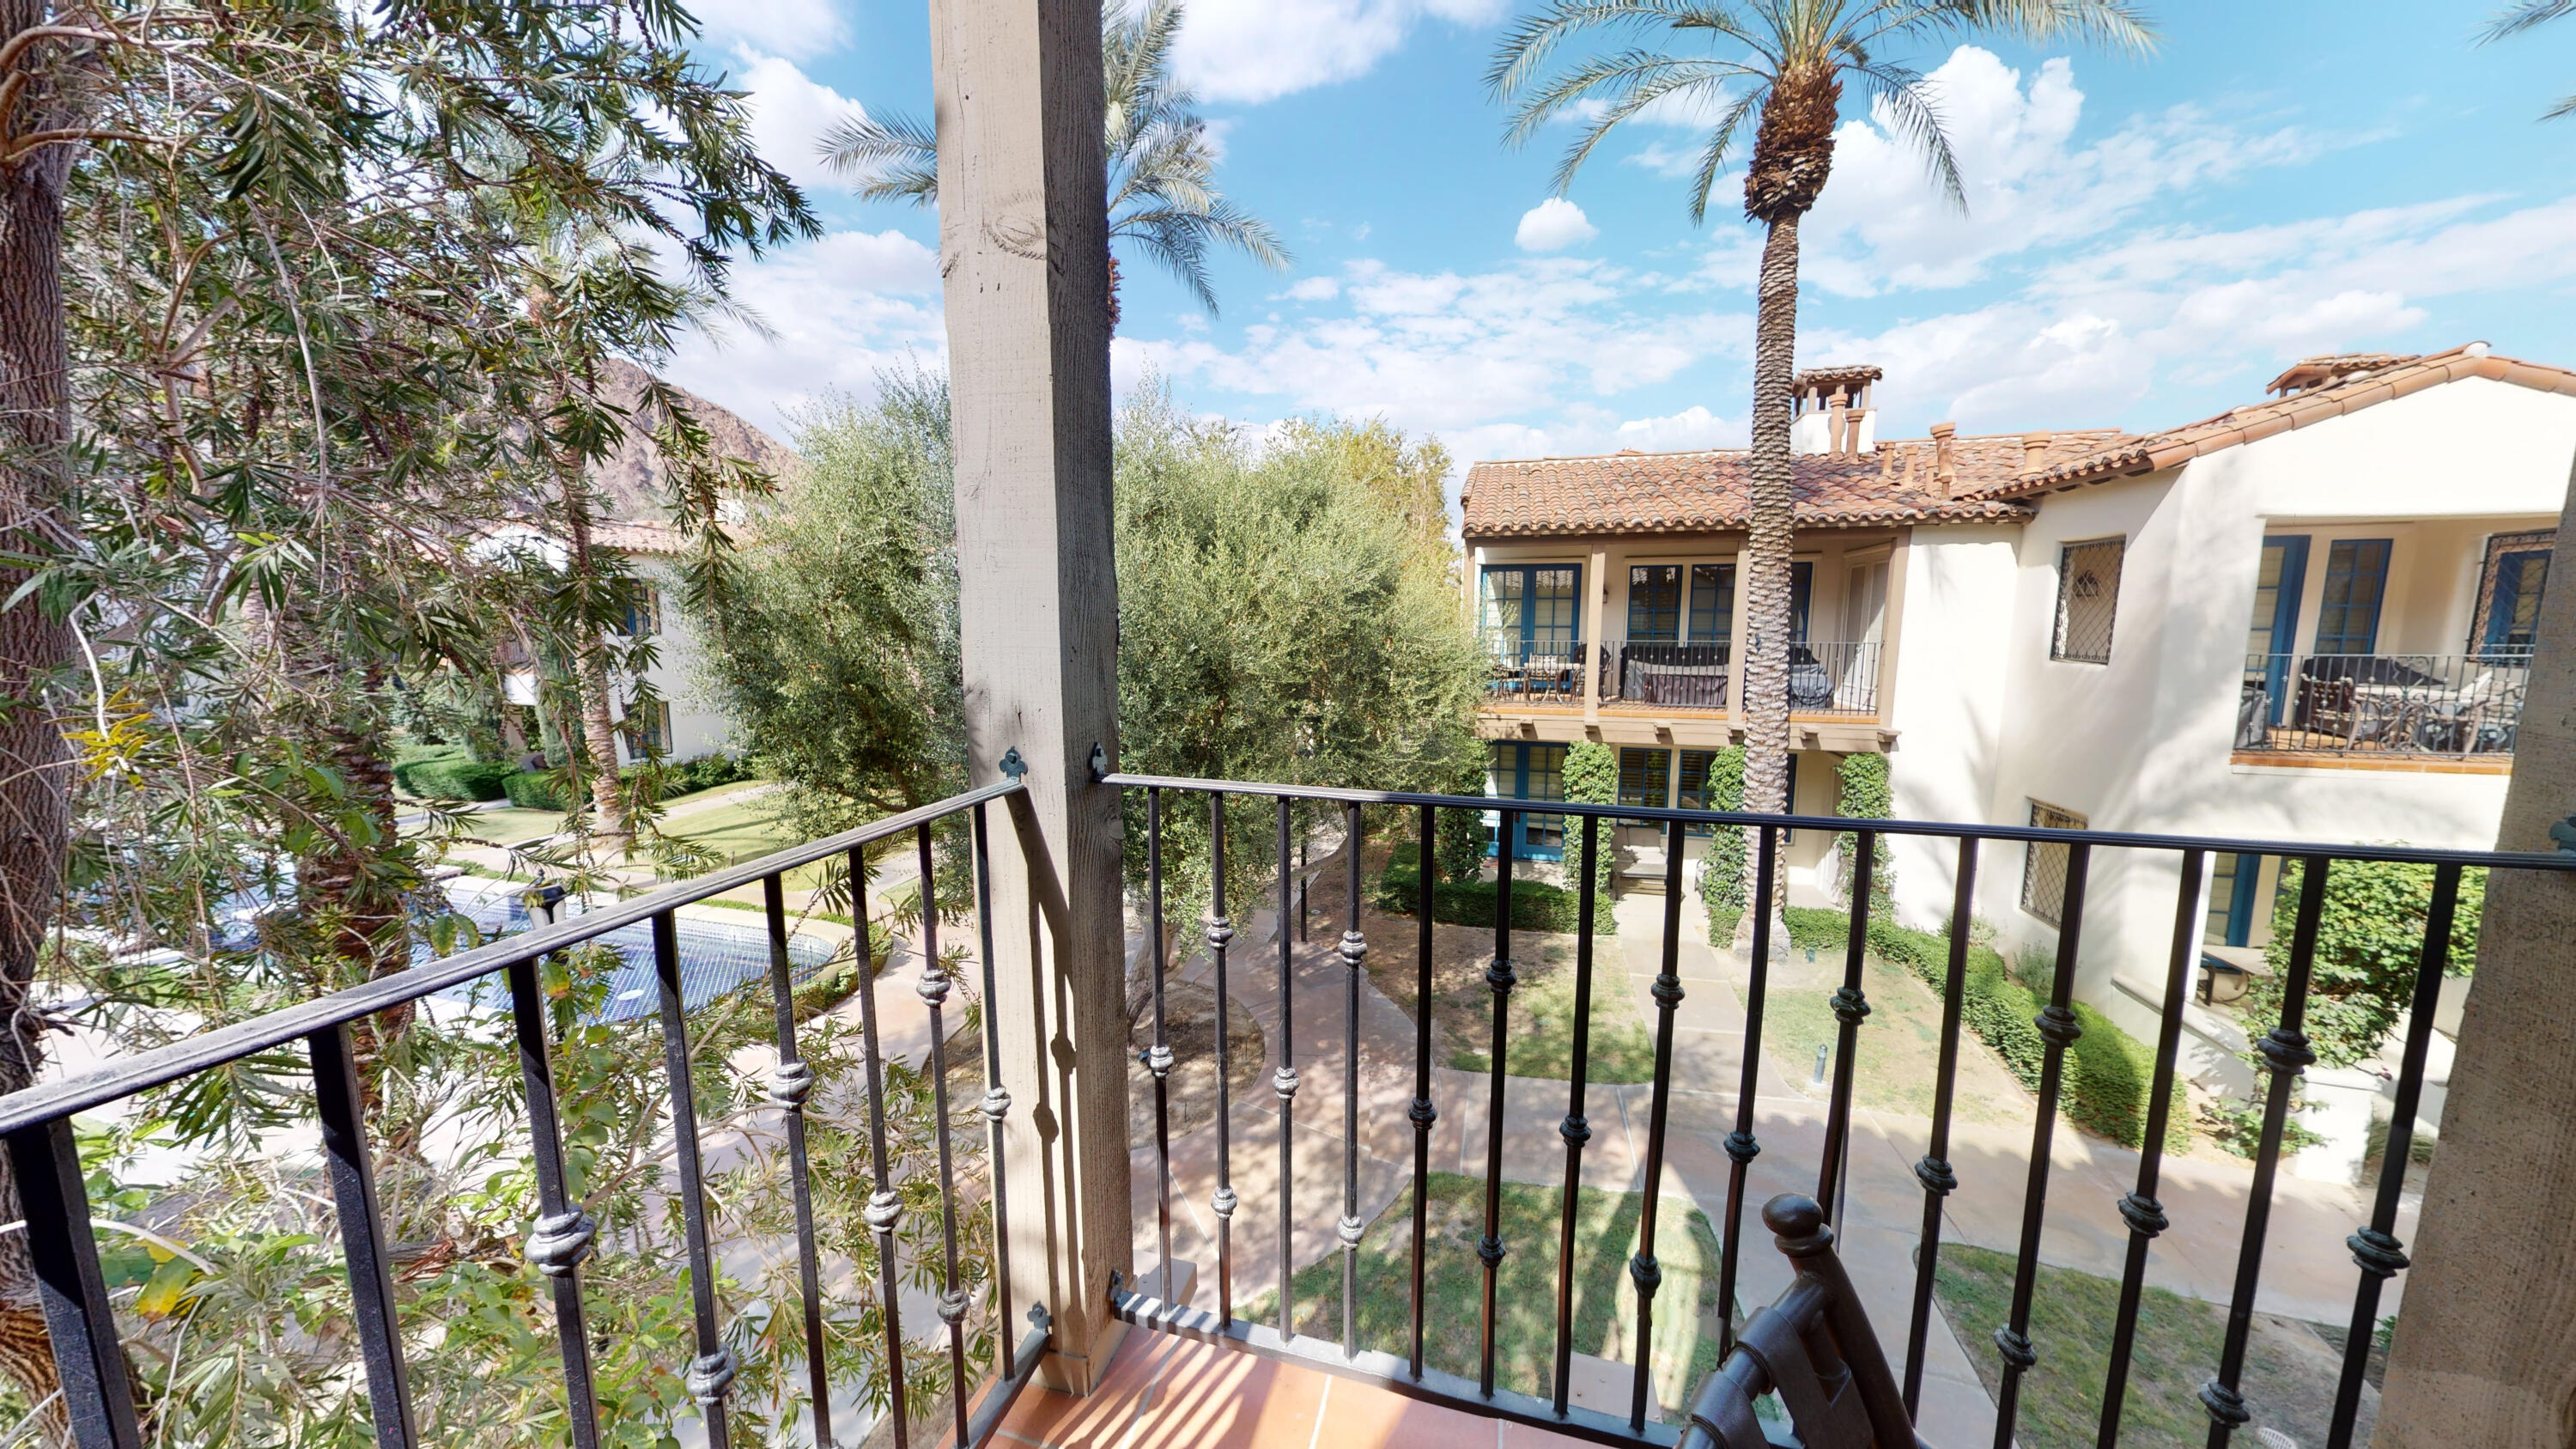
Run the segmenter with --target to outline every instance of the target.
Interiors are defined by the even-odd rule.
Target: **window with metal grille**
[[[670,710],[666,700],[635,701],[629,705],[624,722],[630,751],[637,756],[668,751],[671,746]]]
[[[2022,909],[2053,926],[2061,924],[2067,881],[2069,847],[2061,843],[2032,843],[2027,849],[2021,899]],[[2035,828],[2078,830],[2089,828],[2085,817],[2035,800],[2030,802],[2029,824]]]
[[[2051,655],[2052,659],[2099,663],[2109,662],[2125,540],[2117,538],[2066,544],[2061,549],[2056,620]]]
[[[623,613],[622,632],[630,638],[649,638],[661,633],[662,598],[658,586],[638,581]]]

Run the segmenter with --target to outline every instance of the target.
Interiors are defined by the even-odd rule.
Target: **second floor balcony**
[[[1663,638],[1615,636],[1594,641],[1489,630],[1484,645],[1492,664],[1491,699],[1500,707],[1726,715],[1741,714],[1743,662],[1729,642],[1686,642]],[[1786,688],[1793,717],[1875,720],[1880,716],[1882,645],[1878,640],[1798,640],[1791,644]]]
[[[2504,768],[2512,758],[2530,672],[2528,650],[2502,649],[2470,654],[2257,653],[2247,655],[2233,745],[2236,752],[2427,764],[2443,758]]]

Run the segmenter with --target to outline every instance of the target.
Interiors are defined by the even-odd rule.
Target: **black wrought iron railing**
[[[2476,654],[2433,655],[2253,654],[2246,657],[2234,745],[2239,751],[2475,757],[2508,757],[2513,752],[2529,676],[2528,650],[2499,650]]]
[[[1488,634],[1484,649],[1494,664],[1488,693],[1499,703],[1580,706],[1585,702],[1587,658],[1596,676],[1593,688],[1600,707],[1726,711],[1732,698],[1733,650],[1728,642],[1610,637],[1591,644],[1570,637]],[[1870,718],[1878,714],[1880,641],[1798,641],[1791,646],[1786,688],[1793,713]]]
[[[603,1442],[581,1280],[600,1227],[569,1192],[540,963],[639,923],[649,923],[676,1169],[669,1186],[683,1213],[695,1357],[684,1370],[709,1446],[729,1445],[727,1402],[740,1365],[719,1323],[717,1264],[689,1065],[691,1048],[678,908],[756,884],[762,888],[777,1046],[766,1095],[783,1116],[795,1213],[807,1398],[802,1406],[817,1446],[835,1443],[822,1285],[805,1120],[817,1075],[800,1057],[784,882],[789,871],[839,858],[849,871],[856,960],[870,962],[867,846],[912,837],[922,878],[919,993],[929,1010],[935,1153],[931,1163],[889,1159],[885,1065],[873,973],[857,969],[871,1161],[826,1167],[873,1178],[864,1221],[875,1237],[889,1432],[895,1446],[908,1443],[904,1318],[896,1233],[903,1211],[898,1174],[936,1173],[942,1214],[936,1314],[945,1324],[955,1422],[937,1427],[936,1439],[971,1447],[988,1439],[1034,1371],[1049,1330],[1043,1306],[1028,1306],[1024,1334],[996,1333],[993,1364],[970,1365],[964,1323],[971,1313],[1013,1327],[1003,1173],[990,1172],[989,1199],[968,1203],[959,1193],[943,1054],[952,978],[938,946],[939,908],[931,888],[933,826],[962,814],[970,819],[984,1001],[994,999],[988,805],[1022,790],[1013,778],[860,828],[526,930],[480,947],[110,1063],[105,1069],[0,1097],[0,1125],[24,1204],[24,1221],[73,1439],[80,1449],[141,1449],[145,1442],[96,1242],[73,1116],[300,1042],[312,1060],[321,1135],[354,1305],[354,1323],[377,1444],[408,1449],[425,1443],[414,1422],[387,1227],[377,1196],[351,1023],[498,975],[513,1019],[539,1209],[523,1253],[551,1281],[571,1445],[591,1449]],[[983,1291],[960,1276],[961,1213],[990,1213],[996,1268]],[[1001,1084],[998,1033],[984,1031],[984,1114],[996,1166],[1011,1102]]]
[[[1236,933],[1224,889],[1228,799],[1275,799],[1279,920],[1293,913],[1292,806],[1339,806],[1347,843],[1363,841],[1366,812],[1407,827],[1418,853],[1410,1220],[1392,1231],[1409,1242],[1409,1319],[1398,1342],[1361,1342],[1357,1258],[1373,1229],[1359,1217],[1362,1068],[1358,1020],[1369,945],[1362,931],[1360,850],[1346,850],[1348,914],[1336,953],[1345,971],[1340,1195],[1341,1331],[1337,1341],[1296,1331],[1294,1228],[1324,1204],[1295,1200],[1293,1102],[1307,1084],[1294,1057],[1294,932],[1277,931],[1279,1189],[1276,1202],[1249,1204],[1236,1193],[1223,1031],[1216,1035],[1215,1294],[1171,1302],[1122,1286],[1114,1303],[1127,1322],[1365,1380],[1403,1394],[1606,1444],[1674,1444],[1679,1432],[1650,1413],[1662,1272],[1655,1257],[1657,1200],[1671,1132],[1676,1010],[1690,994],[1679,968],[1686,830],[1714,824],[1746,829],[1757,900],[1778,881],[1784,830],[1855,834],[1847,952],[1831,1006],[1837,1025],[1815,1200],[1837,1203],[1853,1131],[1856,1068],[1871,1007],[1863,987],[1877,838],[1904,835],[1955,841],[1955,874],[1927,1150],[1914,1167],[1923,1206],[1904,1341],[1902,1392],[1909,1415],[1921,1406],[1947,1200],[1961,1184],[1950,1156],[1977,879],[1988,848],[2062,847],[2066,878],[2063,912],[2035,1026],[2043,1043],[2008,1310],[1992,1325],[1995,1449],[2014,1444],[2023,1382],[2043,1354],[2031,1322],[2053,1182],[2051,1149],[2080,1024],[2073,997],[2093,857],[2115,851],[2171,859],[2180,869],[2135,1186],[2115,1202],[2129,1233],[2098,1413],[2098,1445],[2119,1443],[2150,1256],[2170,1221],[2158,1196],[2187,994],[2199,959],[2203,890],[2213,855],[2272,855],[2302,862],[2279,1023],[2254,1048],[2269,1068],[2221,1346],[2199,1391],[2214,1449],[2255,1419],[2244,1377],[2296,1081],[2314,1058],[2303,1024],[2330,872],[2360,861],[2430,864],[2434,877],[2395,1088],[2394,1121],[2415,1123],[2464,870],[2571,870],[2576,857],[1730,813],[1557,802],[1590,879],[1607,821],[1651,820],[1667,831],[1660,968],[1651,985],[1653,1057],[1635,1256],[1626,1264],[1631,1382],[1625,1415],[1573,1403],[1571,1365],[1577,1283],[1589,1277],[1574,1227],[1586,1167],[1590,1005],[1595,989],[1626,989],[1623,965],[1597,981],[1592,893],[1581,893],[1572,1010],[1554,1312],[1546,1392],[1532,1395],[1498,1383],[1497,1275],[1507,1256],[1536,1245],[1505,1241],[1502,1208],[1516,971],[1511,873],[1494,881],[1493,948],[1483,979],[1491,998],[1479,1259],[1483,1275],[1475,1362],[1426,1362],[1425,1281],[1432,1132],[1449,1103],[1435,1096],[1432,1021],[1437,820],[1442,811],[1499,811],[1507,831],[1520,809],[1507,800],[1111,774],[1106,783],[1147,793],[1149,917],[1161,922],[1166,795],[1204,799],[1217,863],[1206,935],[1218,1021],[1227,1020]],[[2390,1151],[2347,1245],[2358,1273],[2333,1402],[2327,1449],[2351,1449],[2384,1284],[2408,1266],[2396,1229],[2409,1152]],[[1746,1227],[1747,1168],[1766,1148],[1754,1131],[1773,925],[1756,911],[1744,989],[1742,1065],[1734,1096],[1718,1267],[1721,1349],[1731,1344]],[[1276,1317],[1258,1324],[1241,1317],[1233,1221],[1248,1208],[1274,1220],[1280,1260]],[[1153,963],[1160,1251],[1172,1262],[1173,1147],[1160,1103],[1174,1055],[1161,1026],[1167,969],[1158,924]]]

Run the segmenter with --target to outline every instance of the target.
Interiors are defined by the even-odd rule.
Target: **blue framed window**
[[[1680,637],[1683,567],[1679,565],[1643,565],[1630,567],[1627,636],[1633,642],[1677,642]]]
[[[2288,703],[2288,673],[2297,638],[2297,628],[2310,540],[2306,535],[2266,536],[2262,544],[2253,609],[2247,636],[2248,685],[2264,689],[2271,724],[2282,723]]]
[[[2545,587],[2555,531],[2531,534],[2500,535],[2490,541],[2479,603],[2479,622],[2474,635],[2480,657],[2493,661],[2520,661],[2528,658],[2535,642],[2537,618]]]
[[[1810,562],[1793,562],[1791,576],[1791,638],[1793,644],[1805,642],[1809,636],[1814,565]]]
[[[1580,628],[1580,565],[1571,564],[1489,565],[1483,571],[1483,624],[1488,633],[1507,643],[1515,641],[1525,650],[1560,651],[1572,648]]]
[[[2240,947],[2249,945],[2256,893],[2260,884],[2260,855],[2226,853],[2213,857],[2204,936],[2207,944]]]
[[[1670,803],[1671,752],[1663,749],[1624,748],[1620,751],[1619,804],[1663,809]],[[1649,824],[1653,822],[1631,820],[1632,824]]]
[[[1567,745],[1507,743],[1492,746],[1490,794],[1515,800],[1561,801],[1565,798],[1563,772]],[[1553,814],[1525,814],[1516,818],[1512,859],[1562,860],[1564,854],[1565,816]],[[1498,843],[1489,842],[1488,854],[1499,854]]]
[[[1688,639],[1695,643],[1727,644],[1731,642],[1735,587],[1735,564],[1695,564],[1690,569]]]
[[[2390,539],[2346,539],[2331,542],[2312,653],[2323,655],[2368,655],[2375,652],[2377,629],[2391,551]]]
[[[662,597],[659,587],[651,583],[637,582],[623,611],[622,631],[625,636],[639,639],[653,637],[661,632]]]
[[[1679,753],[1679,776],[1677,784],[1676,804],[1678,808],[1693,809],[1715,808],[1710,804],[1708,779],[1714,752],[1684,750]],[[1699,838],[1708,837],[1714,828],[1703,823],[1684,827],[1686,835]]]

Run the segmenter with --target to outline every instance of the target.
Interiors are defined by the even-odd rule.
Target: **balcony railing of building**
[[[2513,751],[2529,675],[2528,650],[2445,655],[2250,654],[2245,665],[2233,746],[2240,751],[2432,757],[2509,757]]]
[[[1593,646],[1571,638],[1525,638],[1507,634],[1488,637],[1487,652],[1495,664],[1491,692],[1497,703],[1581,707],[1585,698],[1584,660],[1593,659],[1597,673],[1597,698],[1602,708],[1728,711],[1734,658],[1730,643],[1610,637]],[[1787,688],[1793,713],[1874,719],[1877,713],[1880,641],[1799,641],[1791,646]]]
[[[1359,1026],[1366,971],[1361,851],[1344,851],[1348,913],[1337,951],[1345,976],[1339,1081],[1302,1078],[1294,1051],[1294,932],[1276,931],[1276,962],[1257,963],[1234,950],[1236,932],[1224,890],[1228,798],[1274,798],[1278,921],[1295,912],[1292,810],[1301,803],[1339,806],[1347,841],[1362,841],[1371,818],[1419,845],[1415,1002],[1433,1001],[1435,849],[1440,811],[1493,811],[1491,799],[1110,774],[1106,783],[1146,793],[1146,918],[1162,929],[1164,823],[1183,798],[1204,802],[1216,885],[1205,933],[1218,1019],[1227,1019],[1230,973],[1277,973],[1276,1182],[1295,1185],[1301,1130],[1290,1130],[1300,1091],[1338,1091],[1341,1106],[1340,1191],[1333,1200],[1241,1201],[1233,1186],[1232,1103],[1220,1095],[1212,1198],[1217,1262],[1213,1289],[1168,1302],[1123,1285],[1113,1296],[1128,1323],[1370,1382],[1391,1391],[1606,1444],[1673,1444],[1681,1432],[1650,1414],[1661,1273],[1652,1255],[1659,1193],[1646,1191],[1623,1296],[1634,1324],[1628,1413],[1606,1415],[1571,1400],[1576,1287],[1602,1275],[1578,1258],[1575,1224],[1589,1138],[1588,1026],[1575,1025],[1561,1136],[1563,1209],[1555,1242],[1505,1242],[1501,1208],[1515,975],[1510,873],[1498,877],[1489,987],[1493,1041],[1483,1098],[1482,1292],[1475,1363],[1444,1366],[1425,1361],[1425,1257],[1433,1134],[1442,1115],[1467,1105],[1437,1097],[1431,1012],[1416,1010],[1411,1064],[1411,1222],[1368,1224],[1360,1215],[1362,1080]],[[2162,1016],[2135,1185],[2116,1205],[2130,1232],[2103,1388],[2098,1444],[2118,1443],[2152,1244],[2171,1225],[2157,1197],[2187,994],[2199,961],[2202,892],[2213,856],[2253,853],[2303,862],[2280,1024],[2255,1045],[2270,1068],[2223,1343],[2199,1392],[2216,1446],[2252,1420],[2244,1376],[2296,1080],[2314,1058],[2302,1025],[2330,872],[2353,861],[2409,861],[2435,869],[2395,1094],[2395,1120],[2416,1121],[2463,871],[2478,868],[2576,870],[2576,856],[2336,846],[2043,829],[1756,815],[1551,802],[1588,879],[1611,822],[1650,821],[1667,831],[1660,971],[1652,983],[1654,1054],[1641,1183],[1660,1183],[1672,1126],[1676,1010],[1694,989],[1681,979],[1683,831],[1709,825],[1744,827],[1750,837],[1754,900],[1771,896],[1787,828],[1857,835],[1827,1123],[1816,1162],[1816,1202],[1836,1205],[1852,1145],[1856,1058],[1870,1008],[1863,988],[1875,838],[1899,834],[1955,841],[1955,893],[1928,1150],[1915,1167],[1924,1202],[1900,1375],[1906,1414],[1919,1411],[1947,1196],[1961,1185],[1949,1151],[1977,876],[1991,849],[2051,851],[2065,881],[2058,944],[2035,1025],[2046,1046],[2032,1123],[2011,1307],[2001,1323],[1962,1325],[1972,1345],[1990,1328],[1998,1363],[1996,1449],[2015,1443],[2021,1380],[2040,1360],[2029,1317],[2051,1203],[2052,1137],[2080,1023],[2072,1004],[2089,874],[2097,851],[2170,859],[2179,867]],[[2383,1285],[2408,1265],[2396,1231],[2407,1154],[2387,1153],[2365,1218],[2346,1241],[2357,1273],[2327,1449],[2353,1445]],[[1240,1214],[1290,1262],[1298,1225],[1330,1221],[1342,1246],[1337,1339],[1297,1333],[1298,1304],[1283,1271],[1273,1319],[1255,1323],[1237,1315],[1254,1285],[1237,1284],[1234,1226]],[[1499,1265],[1513,1252],[1553,1253],[1557,1277],[1546,1393],[1522,1393],[1497,1383]],[[1732,1310],[1747,1233],[1747,1167],[1766,1147],[1754,1134],[1762,1052],[1746,1050],[1735,1090],[1716,1302]],[[1362,1333],[1357,1255],[1370,1239],[1409,1245],[1409,1321],[1393,1336]],[[1596,974],[1593,902],[1586,891],[1577,928],[1573,1023],[1588,1023],[1593,990],[1626,990],[1626,968],[1616,956]],[[1772,926],[1756,911],[1743,1008],[1743,1040],[1761,1040]],[[1155,1130],[1159,1249],[1172,1262],[1173,1150],[1168,1132]],[[1148,948],[1158,1006],[1167,987],[1160,935]],[[1777,1445],[1798,1443],[1777,1421],[1763,1427]],[[1730,1311],[1720,1313],[1722,1351],[1734,1343]],[[1220,1032],[1215,1081],[1229,1081]],[[1687,1327],[1694,1304],[1669,1309]],[[1499,809],[1505,832],[1521,811]]]
[[[817,1245],[804,1115],[818,1085],[840,1094],[800,1060],[784,879],[798,867],[839,860],[850,870],[852,920],[868,922],[866,847],[911,837],[924,881],[931,878],[934,826],[959,814],[970,818],[983,1001],[994,1001],[988,806],[1022,790],[1016,777],[854,830],[533,928],[489,944],[113,1062],[104,1070],[0,1097],[0,1126],[14,1171],[73,1441],[82,1449],[143,1449],[116,1312],[103,1275],[73,1117],[152,1089],[300,1045],[313,1067],[318,1123],[352,1295],[352,1317],[375,1439],[383,1449],[416,1449],[425,1442],[415,1425],[397,1300],[394,1250],[377,1194],[351,1023],[497,976],[515,1034],[539,1211],[522,1251],[551,1284],[570,1443],[588,1449],[618,1436],[595,1393],[582,1278],[601,1226],[569,1192],[541,965],[638,923],[650,923],[672,1134],[669,1190],[684,1220],[694,1356],[681,1371],[711,1449],[731,1444],[726,1406],[741,1363],[727,1342],[714,1243],[693,1086],[678,908],[754,884],[764,891],[777,1054],[765,1091],[783,1119],[795,1213],[807,1416],[817,1445],[834,1444],[823,1285],[836,1254]],[[919,945],[936,1108],[935,1148],[917,1160],[887,1151],[887,1085],[872,973],[857,971],[871,1160],[823,1164],[826,1171],[873,1175],[866,1221],[876,1240],[878,1303],[894,1445],[912,1436],[970,1447],[986,1442],[1032,1376],[1049,1337],[1046,1306],[1012,1304],[1008,1258],[1012,1236],[1002,1172],[970,1173],[975,1143],[951,1140],[944,1060],[946,1029],[966,1014],[938,946],[938,906],[925,900]],[[954,1423],[907,1424],[906,1344],[918,1359],[924,1331],[945,1344]],[[942,1215],[938,1258],[898,1261],[904,1187],[935,1175]],[[997,1166],[1012,1102],[1000,1085],[999,1033],[983,1032],[988,1166]],[[995,1269],[982,1285],[960,1274],[960,1236],[991,1242]],[[905,1316],[905,1283],[933,1282],[939,1327]],[[990,1333],[995,1362],[977,1363],[967,1346]],[[862,962],[874,949],[863,934],[853,944]]]
[[[1599,1276],[1578,1259],[1574,1222],[1589,1138],[1588,1025],[1575,1026],[1561,1137],[1564,1215],[1554,1243],[1505,1242],[1499,1208],[1505,1132],[1484,1131],[1479,1354],[1472,1365],[1425,1362],[1424,1259],[1432,1136],[1441,1115],[1466,1106],[1438,1094],[1430,1012],[1415,1012],[1410,1067],[1412,1221],[1373,1226],[1359,1217],[1360,1017],[1368,943],[1361,929],[1361,851],[1344,852],[1350,910],[1337,949],[1344,1003],[1340,1080],[1302,1080],[1295,1051],[1293,811],[1336,806],[1352,843],[1374,822],[1419,841],[1418,1001],[1432,1001],[1434,843],[1441,811],[1494,811],[1492,799],[1109,774],[1102,785],[1145,793],[1142,891],[1151,932],[1163,930],[1166,823],[1183,800],[1205,802],[1213,894],[1204,931],[1218,1021],[1228,1020],[1231,983],[1275,970],[1279,1188],[1268,1202],[1235,1191],[1227,1031],[1214,1032],[1214,1289],[1169,1271],[1110,1282],[1111,1308],[1128,1323],[1370,1382],[1401,1394],[1604,1444],[1674,1445],[1681,1431],[1650,1416],[1653,1344],[1667,1314],[1687,1322],[1696,1305],[1659,1303],[1660,1269],[1643,1251],[1625,1265],[1636,1377],[1624,1416],[1570,1402],[1575,1286]],[[984,807],[1022,788],[1009,779],[903,815],[574,917],[0,1099],[0,1115],[74,1438],[81,1449],[138,1449],[144,1443],[100,1259],[73,1115],[297,1044],[309,1053],[376,1443],[415,1449],[391,1246],[376,1194],[350,1023],[465,983],[501,976],[519,1049],[538,1207],[524,1253],[551,1281],[573,1445],[603,1443],[590,1374],[581,1269],[599,1227],[566,1188],[540,963],[625,926],[651,924],[676,1165],[670,1187],[685,1220],[694,1357],[685,1370],[708,1445],[727,1446],[726,1396],[740,1366],[727,1341],[697,1133],[675,909],[755,882],[764,888],[778,1037],[768,1096],[784,1114],[799,1221],[804,1373],[817,1444],[835,1443],[824,1352],[823,1264],[811,1225],[802,1114],[821,1083],[798,1058],[782,880],[798,866],[846,858],[864,924],[865,846],[911,836],[928,879],[934,824],[961,813],[969,819],[986,1009],[1013,999],[993,978],[992,861]],[[2344,846],[1554,803],[1589,874],[1611,820],[1651,821],[1669,835],[1642,1182],[1660,1183],[1674,1121],[1676,1010],[1692,991],[1681,975],[1683,831],[1728,826],[1748,832],[1756,900],[1773,891],[1786,829],[1857,836],[1829,1110],[1815,1162],[1816,1202],[1835,1205],[1850,1161],[1875,839],[1894,834],[1953,843],[1955,890],[1929,1148],[1915,1168],[1924,1201],[1901,1368],[1906,1412],[1919,1408],[1946,1199],[1961,1183],[1949,1149],[1977,877],[1991,854],[2052,851],[2064,874],[2060,935],[2036,1027],[2046,1046],[2031,1124],[2011,1309],[1992,1328],[2000,1365],[1995,1444],[2013,1443],[2020,1383],[2040,1358],[2029,1316],[2051,1200],[2052,1138],[2079,1023],[2072,996],[2093,856],[2115,851],[2174,861],[2179,880],[2148,1114],[2134,1187],[2116,1205],[2130,1232],[2103,1392],[2100,1445],[2117,1443],[2150,1254],[2169,1220],[2157,1197],[2184,1005],[2199,954],[2201,892],[2213,855],[2270,854],[2303,862],[2279,1023],[2255,1047],[2271,1067],[2223,1344],[2200,1391],[2217,1445],[2250,1420],[2243,1378],[2296,1078],[2313,1058],[2302,1026],[2329,874],[2353,861],[2429,864],[2434,880],[2395,1089],[2395,1120],[2415,1121],[2464,870],[2576,870],[2576,856]],[[984,1031],[989,1188],[961,1188],[940,1063],[949,980],[935,904],[925,912],[920,948],[938,1126],[933,1149],[890,1161],[875,985],[858,972],[871,1159],[823,1168],[870,1175],[892,1442],[906,1443],[906,1342],[945,1338],[954,1421],[915,1428],[922,1443],[983,1444],[1034,1372],[1053,1321],[1045,1304],[1021,1305],[1028,1331],[996,1337],[993,1363],[969,1363],[965,1324],[1015,1325],[1007,1256],[982,1286],[959,1278],[960,1221],[984,1215],[996,1254],[1046,1235],[1014,1233],[997,1160],[1032,1127],[1001,1091],[1000,1033]],[[1330,1217],[1342,1253],[1339,1339],[1298,1335],[1292,1277],[1283,1270],[1275,1321],[1245,1321],[1235,1259],[1234,1222],[1276,1231],[1280,1262],[1291,1266],[1296,1225]],[[2408,1266],[2396,1230],[2409,1153],[2390,1152],[2349,1246],[2358,1273],[2327,1449],[2350,1449],[2384,1283]],[[1523,1394],[1497,1382],[1497,1272],[1507,1253],[1554,1252],[1556,1285],[1548,1392]],[[1229,798],[1275,801],[1275,965],[1236,948],[1225,868]],[[1762,1052],[1747,1051],[1734,1093],[1716,1301],[1734,1306],[1744,1243]],[[1164,1095],[1179,1053],[1164,1030],[1167,952],[1151,942],[1156,1244],[1173,1263],[1174,1156]],[[1488,985],[1495,1045],[1481,1096],[1488,1124],[1504,1123],[1516,978],[1509,874],[1499,880]],[[1372,1234],[1409,1245],[1409,1323],[1390,1339],[1361,1341],[1355,1255]],[[1332,1201],[1297,1201],[1295,1157],[1320,1139],[1287,1127],[1302,1090],[1340,1096],[1340,1190]],[[894,1236],[906,1188],[935,1183],[947,1260],[900,1262]],[[1626,990],[1624,964],[1596,965],[1590,893],[1576,935],[1574,1023],[1588,1023],[1592,990]],[[1743,1007],[1744,1039],[1760,1041],[1772,927],[1757,911]],[[899,1278],[936,1283],[940,1329],[904,1316]],[[1655,1244],[1658,1194],[1646,1193],[1636,1242]],[[1191,1284],[1180,1302],[1140,1294],[1153,1282]],[[1063,1070],[1126,1072],[1115,1053]]]

